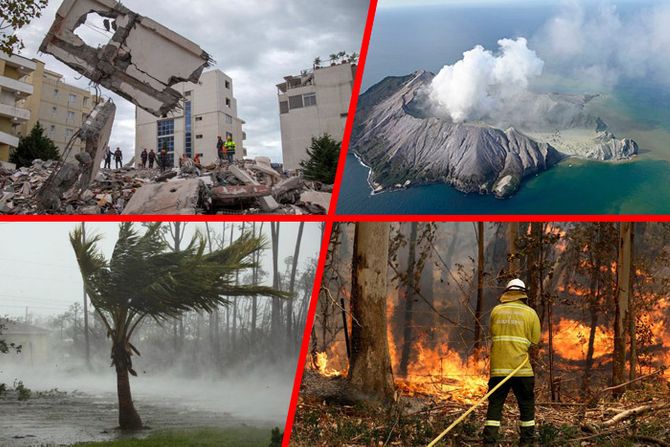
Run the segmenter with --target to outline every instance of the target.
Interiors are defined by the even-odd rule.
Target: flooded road
[[[111,373],[79,377],[60,375],[39,378],[19,375],[26,386],[34,391],[28,401],[17,401],[15,393],[11,392],[0,398],[0,447],[65,446],[80,442],[146,437],[156,430],[201,427],[221,428],[244,425],[270,429],[275,426],[283,426],[290,394],[291,383],[277,377],[258,377],[241,380],[224,380],[208,381],[169,377],[160,378],[144,376],[130,379],[135,405],[147,429],[129,434],[116,429],[118,422],[117,400],[115,392],[116,379]],[[0,382],[12,384],[5,372],[0,377]],[[40,392],[58,387],[59,392]]]

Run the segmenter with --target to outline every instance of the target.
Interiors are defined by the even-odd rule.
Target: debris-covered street
[[[75,184],[62,194],[57,208],[43,209],[36,194],[42,188],[51,186],[46,182],[59,164],[54,161],[35,160],[31,166],[13,169],[5,163],[0,169],[0,213],[21,215],[46,213],[65,214],[284,214],[323,214],[327,212],[331,196],[332,186],[305,180],[298,176],[288,176],[274,169],[266,157],[258,157],[253,161],[236,162],[232,165],[215,163],[197,168],[191,161],[180,168],[174,168],[161,173],[160,169],[148,169],[125,167],[118,170],[100,169],[87,188],[79,193],[76,178],[71,182]]]

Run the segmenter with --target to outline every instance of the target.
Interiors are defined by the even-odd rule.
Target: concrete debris
[[[13,214],[17,215],[49,213],[56,214],[289,214],[322,214],[328,211],[331,186],[308,181],[296,176],[289,177],[275,170],[262,159],[225,164],[196,165],[185,160],[181,166],[162,173],[157,169],[140,169],[125,167],[118,170],[90,169],[92,179],[86,188],[80,189],[82,170],[89,168],[92,161],[88,153],[77,153],[79,164],[37,160],[31,166],[18,169],[0,166],[0,214]]]
[[[115,0],[64,0],[56,14],[55,20],[40,47],[40,51],[50,54],[92,81],[109,89],[156,116],[164,116],[177,107],[182,97],[172,86],[181,82],[198,82],[203,71],[211,62],[210,56],[196,44],[156,22],[132,11]],[[89,14],[96,14],[109,20],[114,33],[107,44],[97,49],[88,45],[74,32],[86,23]]]
[[[82,165],[82,172],[79,181],[79,187],[80,191],[86,190],[90,184],[91,179],[95,178],[105,153],[105,149],[109,141],[112,129],[116,111],[116,107],[112,101],[99,102],[84,123],[79,131],[79,137],[85,146],[84,152],[76,155],[77,159]],[[82,161],[83,154],[88,154],[88,160]]]

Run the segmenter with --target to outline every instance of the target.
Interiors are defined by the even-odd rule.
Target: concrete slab
[[[196,178],[179,181],[145,185],[138,189],[125,207],[122,213],[126,215],[130,214],[159,215],[165,214],[188,215],[196,214],[198,210],[204,207],[205,187],[203,183]]]
[[[307,204],[316,206],[322,209],[327,213],[328,213],[332,195],[331,193],[322,192],[314,191],[306,191],[301,194],[300,199],[303,202]]]

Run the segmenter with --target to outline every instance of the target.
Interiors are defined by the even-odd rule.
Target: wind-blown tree
[[[265,241],[246,232],[228,246],[211,252],[207,251],[205,238],[198,232],[187,246],[178,251],[170,251],[161,235],[161,223],[155,223],[148,226],[143,234],[135,230],[131,222],[120,223],[118,239],[110,259],[106,259],[98,247],[100,235],[83,237],[81,225],[70,232],[70,241],[75,253],[86,291],[112,342],[111,353],[112,364],[116,371],[120,429],[138,429],[142,427],[142,421],[134,406],[130,387],[129,374],[136,376],[132,363],[132,355],[140,353],[131,341],[134,332],[143,320],[150,318],[160,323],[178,317],[187,311],[214,311],[218,305],[230,304],[230,297],[253,296],[270,296],[287,298],[287,294],[268,287],[255,284],[239,284],[235,282],[235,272],[256,267],[252,256],[265,248]]]

